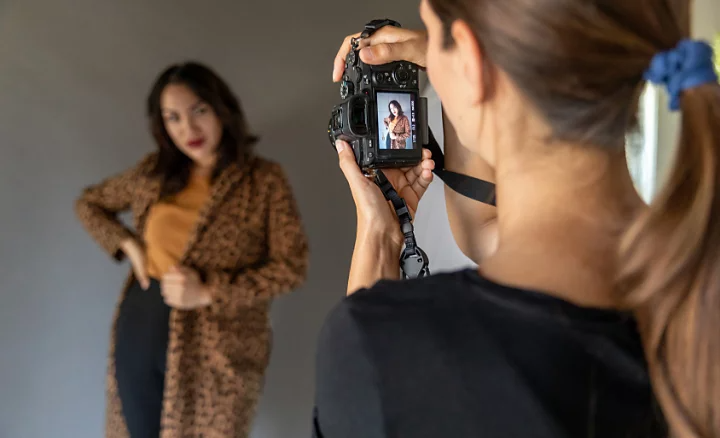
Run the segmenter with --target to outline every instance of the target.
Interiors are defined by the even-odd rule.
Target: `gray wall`
[[[392,16],[407,26],[419,24],[416,0],[385,1],[313,0],[212,1],[162,0],[90,1],[0,0],[0,203],[2,207],[0,239],[0,438],[95,438],[102,436],[106,356],[111,315],[128,265],[115,266],[84,233],[73,215],[72,204],[82,187],[129,166],[154,147],[146,130],[142,104],[153,79],[168,63],[194,58],[212,65],[229,82],[240,97],[256,131],[264,137],[258,152],[283,164],[291,179],[311,241],[310,279],[302,289],[276,302],[273,313],[276,341],[254,437],[308,437],[313,393],[314,339],[327,309],[343,295],[354,235],[354,207],[325,134],[329,110],[338,98],[337,86],[330,82],[332,60],[342,37],[376,16]],[[441,215],[425,224],[442,225]]]

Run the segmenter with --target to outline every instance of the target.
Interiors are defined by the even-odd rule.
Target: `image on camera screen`
[[[384,150],[405,150],[414,149],[417,142],[416,117],[416,97],[414,93],[404,92],[386,92],[378,91],[376,98],[378,113],[378,123],[379,149]]]

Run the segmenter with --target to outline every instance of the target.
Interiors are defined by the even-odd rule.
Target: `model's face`
[[[391,113],[395,116],[397,117],[399,113],[399,109],[394,105],[390,105]]]
[[[203,101],[186,85],[178,84],[169,84],[163,92],[160,101],[165,129],[173,142],[178,149],[200,166],[210,166],[214,165],[217,149],[222,137],[223,128],[221,121],[213,109],[208,103]]]

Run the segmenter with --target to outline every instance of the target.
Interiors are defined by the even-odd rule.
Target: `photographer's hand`
[[[360,59],[367,64],[380,65],[395,61],[407,61],[415,63],[422,67],[426,66],[425,58],[427,47],[427,35],[425,31],[405,29],[392,26],[385,26],[367,38],[360,40],[359,45],[360,49]],[[340,81],[343,74],[346,56],[351,51],[351,38],[360,37],[360,32],[345,38],[334,60],[333,77],[334,82]]]
[[[365,177],[356,162],[351,145],[339,139],[336,143],[340,166],[348,182],[356,205],[357,217],[357,230],[356,241],[348,283],[348,295],[362,288],[369,287],[381,279],[399,279],[399,258],[404,242],[396,213],[374,181]],[[419,202],[433,179],[432,171],[435,165],[429,150],[423,150],[423,161],[413,168],[382,170],[398,193],[405,201],[414,218]]]

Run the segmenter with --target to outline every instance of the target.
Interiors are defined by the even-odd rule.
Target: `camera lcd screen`
[[[378,124],[378,142],[380,150],[410,150],[415,148],[417,144],[417,136],[416,117],[417,109],[416,94],[411,92],[390,92],[378,91],[376,95]]]

